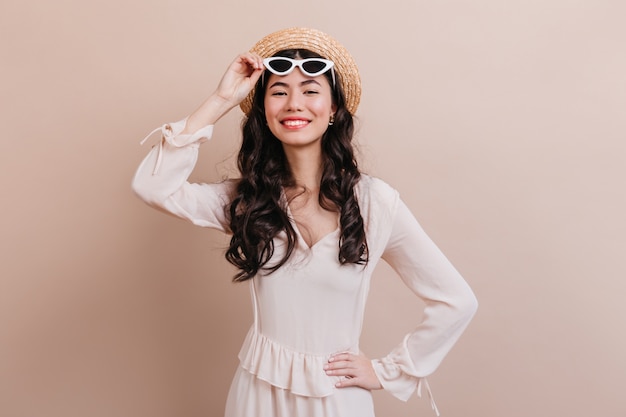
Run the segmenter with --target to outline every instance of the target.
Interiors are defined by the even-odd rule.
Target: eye
[[[306,95],[312,95],[320,93],[316,90],[307,90],[303,93]]]
[[[285,96],[287,95],[286,92],[282,91],[275,91],[270,94],[273,96]]]

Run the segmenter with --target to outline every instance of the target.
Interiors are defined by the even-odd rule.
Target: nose
[[[291,111],[301,111],[302,109],[302,99],[301,95],[292,93],[293,94],[289,94],[288,98],[285,104],[286,106],[286,110]]]

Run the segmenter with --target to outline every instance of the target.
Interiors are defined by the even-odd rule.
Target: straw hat
[[[348,51],[338,42],[327,34],[314,29],[296,27],[281,30],[268,35],[255,44],[250,51],[259,55],[263,58],[274,56],[277,52],[288,49],[306,49],[334,62],[335,70],[339,74],[345,97],[347,110],[354,115],[360,101],[361,91],[361,85],[360,78],[355,61]],[[254,90],[239,104],[245,114],[249,114],[252,108]]]

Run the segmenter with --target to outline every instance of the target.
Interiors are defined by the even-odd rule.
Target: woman
[[[434,371],[468,324],[477,306],[472,290],[421,228],[395,191],[381,180],[359,173],[352,149],[353,117],[360,99],[360,79],[352,57],[341,45],[325,33],[309,29],[291,28],[265,36],[252,50],[237,57],[229,67],[215,91],[191,116],[180,122],[164,125],[161,141],[142,162],[133,181],[133,189],[146,203],[201,226],[215,228],[233,235],[225,258],[239,268],[234,280],[250,282],[255,319],[239,354],[240,362],[227,399],[226,417],[366,417],[374,415],[371,390],[384,388],[404,401],[423,384],[431,395],[425,377]],[[423,321],[385,358],[370,360],[359,351],[359,338],[371,274],[380,258],[389,263],[413,292],[426,301]],[[244,112],[243,140],[237,163],[242,177],[217,184],[191,184],[186,181],[195,164],[199,145],[211,138],[212,126],[226,113],[239,104]]]

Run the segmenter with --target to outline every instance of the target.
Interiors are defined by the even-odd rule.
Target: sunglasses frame
[[[323,74],[330,70],[331,70],[333,84],[333,88],[335,87],[335,83],[334,62],[326,59],[319,58],[294,59],[286,57],[275,56],[263,59],[263,63],[266,69],[275,75],[284,76],[290,74],[297,66],[301,70],[303,74],[313,77]],[[304,64],[313,61],[325,63],[325,67],[321,70],[313,73],[309,72],[304,68]],[[278,71],[271,67],[271,61],[284,60],[291,63],[291,67],[284,71]]]

